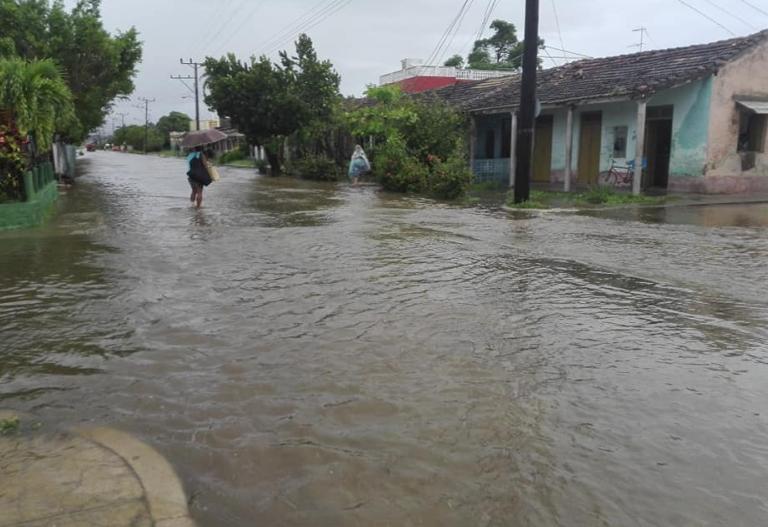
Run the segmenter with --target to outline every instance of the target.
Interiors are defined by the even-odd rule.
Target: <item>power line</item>
[[[591,56],[587,55],[570,51],[565,49],[555,47],[547,45],[544,46],[544,48],[552,49],[556,51],[559,51],[563,53],[589,59],[594,58]]]
[[[722,7],[711,0],[703,0],[718,10],[730,16],[740,22],[744,24],[754,30],[757,30],[757,27],[741,17]]]
[[[735,36],[736,34],[724,25],[719,22],[702,11],[688,3],[684,0],[677,0],[682,4],[718,26],[723,29],[731,35]]]
[[[471,8],[475,1],[476,0],[470,0],[468,5],[461,16],[452,34],[450,39],[444,48],[440,56],[436,61],[436,64],[440,64],[442,62],[445,55],[447,53],[461,28],[463,22],[467,14]]]
[[[264,4],[266,0],[262,0],[261,2],[256,3],[253,9],[249,13],[249,14],[243,17],[241,23],[233,31],[229,33],[225,40],[219,44],[218,49],[224,52],[226,47],[231,40],[240,33],[245,26],[249,23],[254,15]]]
[[[554,67],[559,67],[559,64],[555,61],[554,57],[550,54],[548,50],[544,46],[543,50],[546,55],[550,60],[553,63]]]
[[[284,43],[294,38],[306,28],[316,23],[325,19],[332,11],[340,6],[343,0],[337,0],[323,1],[321,0],[291,24],[274,34],[266,41],[259,45],[258,48],[268,50],[267,54],[284,45]]]
[[[267,53],[268,54],[272,53],[285,45],[294,39],[297,35],[307,32],[348,6],[353,0],[336,0],[317,16],[315,18],[308,21],[295,31],[290,33],[285,39],[272,47]]]
[[[299,27],[305,22],[330,5],[330,1],[324,8],[323,5],[327,0],[321,0],[315,4],[301,16],[290,24],[284,27],[271,35],[267,40],[263,41],[256,46],[258,48],[263,49],[272,44],[279,41],[292,32],[295,28]]]
[[[237,15],[240,9],[246,4],[247,0],[241,0],[236,6],[228,18],[224,20],[224,22],[218,25],[217,29],[212,29],[207,38],[203,39],[201,44],[198,49],[198,55],[203,54],[206,48],[214,43],[219,36],[226,30]]]
[[[746,0],[741,0],[742,2],[743,3],[747,5],[753,9],[766,16],[768,16],[768,12]]]
[[[565,48],[562,35],[557,8],[556,5],[555,0],[551,0],[557,30],[559,38],[560,46],[563,48]]]
[[[434,49],[428,57],[426,61],[426,65],[431,65],[438,57],[442,48],[446,43],[449,36],[458,23],[468,6],[469,0],[464,0],[458,12],[454,17],[442,35]]]

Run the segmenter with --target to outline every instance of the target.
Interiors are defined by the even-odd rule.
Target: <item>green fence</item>
[[[41,225],[49,215],[58,196],[58,188],[52,164],[47,161],[34,167],[23,175],[23,178],[26,200],[22,202],[0,204],[0,229],[31,227]]]

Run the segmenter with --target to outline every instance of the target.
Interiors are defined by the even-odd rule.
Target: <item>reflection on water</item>
[[[0,401],[5,405],[66,425],[92,420],[132,431],[164,452],[182,476],[199,525],[761,525],[768,512],[764,489],[768,467],[768,382],[767,238],[760,207],[716,213],[701,208],[602,215],[508,215],[488,206],[467,208],[339,185],[257,177],[248,171],[222,170],[223,180],[208,188],[201,211],[190,206],[181,161],[111,153],[89,154],[88,172],[62,201],[56,221],[42,230],[0,233]]]

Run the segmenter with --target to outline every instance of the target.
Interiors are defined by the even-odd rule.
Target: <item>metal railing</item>
[[[494,159],[477,159],[473,160],[472,167],[473,173],[475,177],[475,182],[479,183],[486,182],[494,182],[505,183],[509,181],[510,162],[510,158],[498,158]]]
[[[484,80],[492,78],[497,78],[509,76],[515,73],[511,71],[459,69],[451,67],[425,66],[412,66],[399,71],[380,76],[380,85],[394,84],[415,77],[444,77],[455,78],[458,80]]]

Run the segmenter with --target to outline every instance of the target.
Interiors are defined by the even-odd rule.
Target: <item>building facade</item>
[[[421,59],[403,59],[401,62],[402,68],[398,71],[380,76],[380,85],[398,85],[404,93],[419,93],[455,85],[461,83],[504,77],[509,77],[512,73],[507,71],[477,70],[425,65]]]
[[[766,129],[768,110],[768,33],[763,32],[747,37],[702,45],[581,61],[540,72],[539,91],[541,110],[536,122],[533,181],[540,184],[570,186],[602,184],[686,192],[722,193],[768,191],[768,135]],[[468,86],[439,89],[440,96],[468,111],[472,119],[471,159],[478,181],[513,182],[517,102],[519,98],[519,77],[510,79],[485,81]],[[642,164],[642,176],[636,180],[634,167]]]

